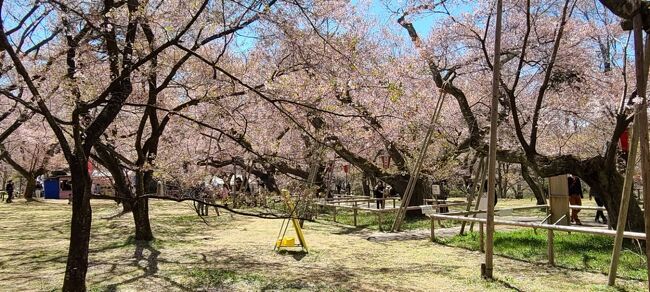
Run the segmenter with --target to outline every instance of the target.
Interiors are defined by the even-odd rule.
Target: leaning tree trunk
[[[124,214],[132,211],[134,202],[132,200],[134,197],[131,186],[127,181],[123,168],[118,159],[110,152],[108,147],[102,144],[99,144],[94,148],[97,155],[92,157],[110,172],[113,178],[113,187],[115,192],[116,200],[122,203],[122,213]]]
[[[71,165],[72,189],[72,207],[71,232],[64,281],[62,291],[85,291],[86,287],[85,282],[88,265],[88,258],[92,213],[90,204],[91,186],[90,178],[85,167],[87,163],[79,163],[75,166]]]
[[[608,223],[612,228],[616,228],[619,215],[623,185],[623,177],[616,171],[613,172],[605,170],[601,170],[592,174],[591,173],[586,177],[584,179],[587,184],[597,192],[601,194],[604,201],[608,216]],[[633,231],[644,232],[644,215],[635,196],[631,196],[628,209],[628,213],[626,226]]]
[[[605,206],[608,213],[609,220],[608,221],[611,227],[616,227],[618,217],[624,178],[617,170],[614,163],[608,163],[604,157],[600,156],[595,157],[585,160],[578,160],[567,155],[564,159],[559,159],[537,158],[536,165],[544,165],[544,167],[535,169],[543,178],[566,173],[570,173],[579,177],[599,194],[605,202]],[[627,226],[631,231],[640,232],[644,232],[644,216],[636,198],[630,197]]]
[[[535,203],[538,205],[546,205],[546,199],[544,195],[542,190],[535,180],[531,177],[529,169],[527,166],[522,164],[521,167],[521,174],[524,179],[529,186],[533,193],[535,197],[537,202]]]
[[[123,199],[121,200],[122,208],[123,208],[122,213],[128,213],[133,211],[133,201],[129,200],[125,200]]]

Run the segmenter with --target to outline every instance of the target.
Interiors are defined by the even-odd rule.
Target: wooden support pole
[[[357,227],[357,208],[354,208],[353,210],[354,226]]]
[[[628,157],[628,163],[626,167],[623,190],[620,206],[619,214],[617,220],[616,233],[608,278],[608,285],[612,286],[615,284],[620,253],[623,241],[623,235],[627,220],[627,216],[632,187],[634,183],[633,177],[635,172],[638,143],[639,141],[639,128],[636,124],[632,124],[632,132],[630,151]],[[637,120],[639,108],[638,105],[635,109],[635,120]]]
[[[547,253],[548,261],[551,266],[555,266],[554,253],[554,231],[552,230],[547,230]]]
[[[431,219],[431,234],[430,238],[432,242],[435,242],[435,220],[432,216]]]
[[[635,51],[635,68],[637,84],[637,94],[641,101],[641,109],[638,114],[635,123],[638,127],[640,146],[641,165],[644,205],[645,212],[644,213],[645,228],[646,234],[650,233],[650,212],[646,211],[650,209],[650,159],[649,155],[647,109],[646,89],[647,77],[648,73],[646,69],[645,62],[643,38],[643,16],[638,12],[633,19]],[[650,245],[646,242],[646,259],[648,276],[650,277]]]
[[[492,97],[490,111],[490,140],[488,158],[488,196],[487,200],[488,204],[487,208],[486,229],[485,258],[484,269],[481,269],[483,278],[493,279],[493,264],[494,214],[496,171],[497,128],[498,112],[498,98],[500,94],[499,89],[500,82],[501,52],[501,45],[502,7],[502,0],[497,0],[496,11],[496,15],[493,68],[492,83]]]
[[[415,166],[410,175],[409,181],[399,210],[396,214],[395,220],[391,228],[393,232],[399,231],[406,213],[406,209],[409,205],[412,195],[417,183],[422,165],[434,131],[434,126],[438,119],[446,96],[445,92],[441,90],[434,112],[429,123],[427,133],[420,149],[419,155],[417,158]],[[446,85],[446,81],[443,85],[443,89]]]
[[[337,207],[334,206],[333,209],[334,209],[333,214],[333,221],[336,222],[338,221],[336,221],[337,211]]]
[[[479,188],[476,201],[474,210],[479,210],[480,206],[480,203],[483,192],[485,192],[484,187],[484,183],[483,183],[487,178],[487,165],[484,164],[482,171]],[[474,228],[474,222],[470,222],[470,232],[473,232]],[[476,218],[476,215],[473,215],[473,218]]]
[[[480,190],[482,187],[483,182],[480,181],[484,165],[485,160],[482,156],[478,165],[474,175],[474,184],[472,188],[468,197],[466,209],[465,211],[470,211],[471,209],[472,203],[474,199],[480,200]],[[459,234],[463,236],[467,222],[462,222],[461,227]]]

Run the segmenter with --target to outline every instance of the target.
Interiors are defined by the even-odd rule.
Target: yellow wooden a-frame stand
[[[290,215],[290,219],[284,219],[283,223],[277,238],[275,245],[274,250],[279,250],[283,248],[290,248],[299,247],[306,252],[308,252],[308,248],[300,224],[297,214],[295,205],[290,196],[290,193],[286,190],[282,190],[281,193],[283,199],[288,209]],[[289,220],[293,225],[294,229],[299,241],[299,245],[295,243],[295,238],[285,236],[289,225]]]

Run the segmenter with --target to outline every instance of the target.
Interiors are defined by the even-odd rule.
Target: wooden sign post
[[[569,195],[567,174],[556,176],[549,178],[549,187],[550,215],[548,223],[550,224],[563,225],[569,225],[569,214],[570,210],[569,205]]]

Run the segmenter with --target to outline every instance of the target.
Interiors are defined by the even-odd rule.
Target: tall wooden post
[[[647,75],[644,62],[643,25],[643,17],[639,12],[633,18],[635,53],[635,68],[637,84],[637,94],[641,101],[641,109],[638,114],[638,119],[634,122],[639,128],[640,151],[644,201],[644,216],[646,236],[650,233],[650,162],[649,157],[647,109],[646,89]],[[646,240],[646,251],[648,274],[650,277],[650,244],[647,244],[647,237]]]
[[[497,135],[498,104],[500,77],[500,70],[501,64],[500,60],[501,44],[502,8],[502,0],[497,0],[496,11],[497,15],[496,19],[493,68],[492,91],[492,97],[490,110],[491,114],[490,139],[488,165],[488,198],[486,230],[485,257],[485,262],[482,276],[488,279],[493,279],[493,256],[494,222],[494,212],[496,161]]]

